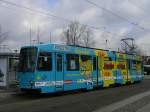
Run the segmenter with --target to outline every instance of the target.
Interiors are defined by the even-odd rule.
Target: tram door
[[[131,66],[130,60],[128,58],[127,63],[127,81],[130,81],[130,77],[129,77]]]
[[[94,86],[98,86],[98,76],[97,63],[97,57],[93,57],[93,74],[92,72],[93,77],[92,75]]]
[[[55,69],[56,69],[55,72],[55,83],[56,91],[62,91],[63,89],[63,85],[64,75],[64,71],[63,67],[64,69],[63,60],[64,62],[63,58],[63,54],[59,53],[56,53],[55,58],[55,66],[56,64]]]

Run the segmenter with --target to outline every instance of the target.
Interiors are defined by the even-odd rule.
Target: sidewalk
[[[150,103],[148,104],[142,108],[137,111],[138,112],[150,112]]]
[[[148,92],[141,93],[137,95],[133,96],[121,101],[114,103],[103,108],[95,111],[93,112],[150,112],[150,91],[146,91]]]
[[[144,79],[150,79],[150,75],[144,75]]]
[[[17,88],[12,88],[6,89],[2,88],[4,89],[0,88],[0,98],[4,98],[12,95],[18,93],[18,92]]]

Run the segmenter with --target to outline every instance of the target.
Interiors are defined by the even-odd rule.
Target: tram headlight
[[[36,78],[34,79],[38,80],[42,80],[42,77],[40,76],[36,76]]]
[[[44,74],[43,76],[37,75],[35,78],[35,80],[40,81],[41,80],[45,80],[47,78]]]

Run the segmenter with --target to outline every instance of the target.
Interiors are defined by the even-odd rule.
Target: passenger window
[[[114,69],[114,64],[110,61],[104,61],[104,67],[103,68],[108,70],[109,69]]]
[[[62,55],[58,54],[57,55],[57,71],[62,71]]]
[[[111,57],[104,57],[104,64],[103,69],[109,70],[114,69],[114,63],[113,65]]]
[[[66,55],[67,63],[67,70],[70,71],[78,71],[79,69],[79,55],[73,54],[68,54]]]
[[[92,65],[93,67],[92,63],[91,56],[87,55],[81,55],[81,65],[80,69],[83,71],[92,71]]]
[[[52,57],[51,53],[47,52],[40,52],[39,55],[38,59],[38,63],[37,67],[38,65],[38,70],[43,71],[51,71],[52,69]]]
[[[117,64],[117,69],[126,69],[125,63],[121,62],[119,62],[118,66]]]
[[[132,63],[132,69],[140,70],[141,68],[141,62],[139,61],[133,60]]]
[[[132,60],[132,69],[134,69],[134,71],[137,67],[137,62],[134,60]]]

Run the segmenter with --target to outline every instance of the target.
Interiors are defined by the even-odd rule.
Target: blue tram
[[[137,82],[143,80],[143,66],[142,59],[140,56],[128,54],[125,54],[113,51],[101,50],[102,49],[89,48],[74,46],[70,46],[55,44],[49,44],[45,45],[30,46],[22,47],[20,52],[20,56],[19,65],[17,76],[19,84],[19,88],[22,90],[38,90],[42,93],[53,93],[61,91],[66,91],[78,89],[85,89],[89,90],[95,87],[108,87],[112,85],[118,84],[122,85],[124,84]]]

